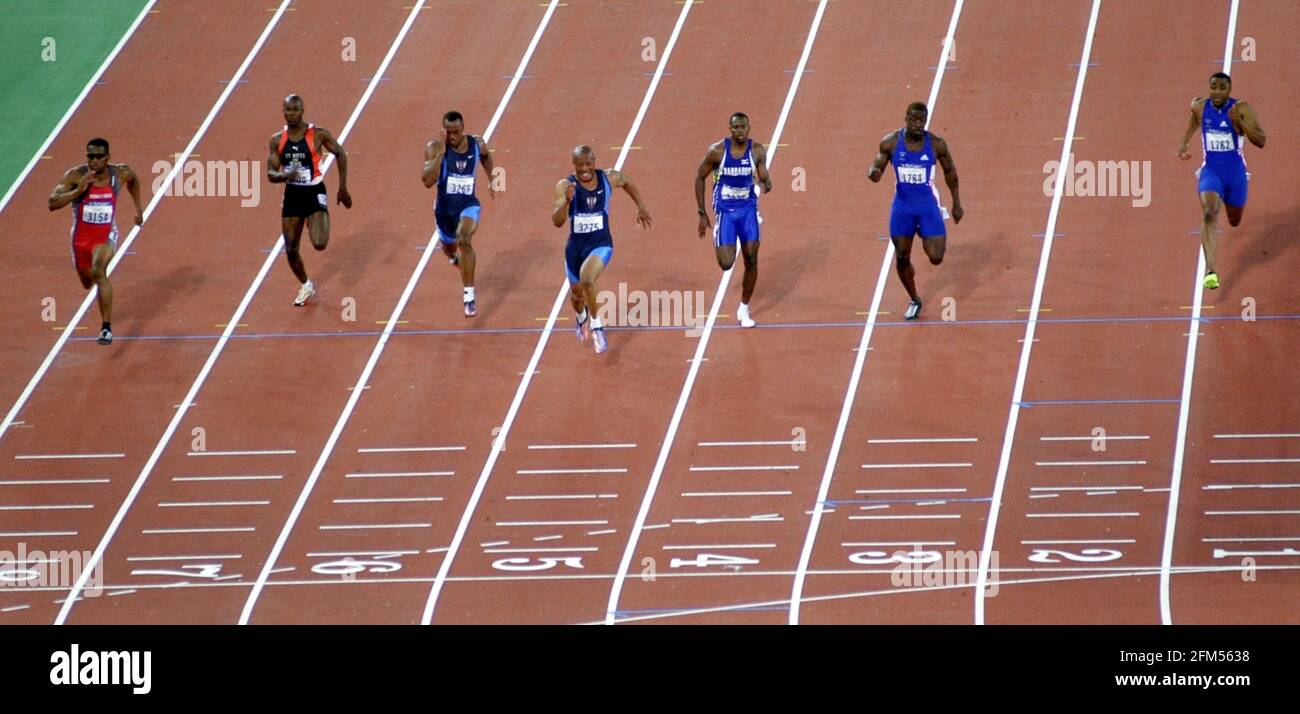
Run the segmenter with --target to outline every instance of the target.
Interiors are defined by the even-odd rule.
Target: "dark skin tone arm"
[[[442,158],[445,153],[445,129],[439,138],[429,141],[426,145],[424,154],[425,158],[421,176],[423,185],[428,189],[434,188],[437,184],[439,177]]]
[[[944,171],[945,181],[952,195],[953,203],[951,214],[955,223],[959,223],[965,211],[960,205],[958,178],[956,167],[946,143],[942,138],[931,134],[932,143],[935,149],[936,159]],[[885,135],[880,144],[877,155],[867,177],[873,182],[879,183],[897,145],[897,133]]]
[[[1178,155],[1180,159],[1186,160],[1190,158],[1188,148],[1191,139],[1200,126],[1202,115],[1202,110],[1204,102],[1204,98],[1196,97],[1191,104],[1191,110],[1188,123],[1183,140],[1178,150]]]
[[[54,211],[68,205],[87,191],[94,181],[94,175],[84,165],[69,170],[51,194],[48,203],[49,210]],[[139,181],[134,171],[126,164],[109,166],[109,170],[116,171],[119,179],[127,188],[132,198],[136,213],[134,224],[138,226],[143,225],[143,212]]]
[[[945,140],[939,137],[931,135],[937,161],[943,169],[945,182],[951,194],[953,203],[951,214],[955,224],[960,222],[964,212],[960,202],[958,187],[958,176],[956,167]]]
[[[712,145],[698,168],[695,180],[695,193],[700,217],[698,235],[701,239],[712,226],[705,206],[706,186],[707,178],[720,167],[726,147],[725,139]],[[772,183],[767,169],[765,147],[756,141],[753,145],[753,158],[758,176],[766,194],[772,192]]]

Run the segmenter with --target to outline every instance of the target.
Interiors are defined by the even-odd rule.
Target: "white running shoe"
[[[293,303],[294,306],[303,306],[315,293],[314,285],[310,279],[302,285]]]
[[[755,327],[757,323],[751,318],[747,305],[742,304],[738,307],[737,314],[737,318],[740,325],[745,328],[751,328]]]

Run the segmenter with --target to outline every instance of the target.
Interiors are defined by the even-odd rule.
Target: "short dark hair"
[[[442,120],[445,123],[454,123],[458,122],[463,123],[463,115],[458,111],[452,110],[444,113]]]
[[[749,119],[748,115],[743,112],[735,112],[729,117],[729,122],[738,118],[744,119],[748,123]]]
[[[283,103],[288,104],[296,103],[305,106],[305,102],[301,96],[295,93],[291,93],[284,98]]]
[[[96,137],[87,142],[87,148],[98,147],[103,149],[105,153],[109,153],[109,143],[105,138]]]
[[[914,101],[907,106],[906,113],[909,114],[914,111],[919,110],[926,113],[928,117],[928,109],[925,103],[918,101]]]
[[[1232,83],[1231,77],[1227,73],[1219,71],[1215,73],[1210,76],[1210,80],[1212,81],[1216,79],[1222,79],[1228,82],[1230,86]]]

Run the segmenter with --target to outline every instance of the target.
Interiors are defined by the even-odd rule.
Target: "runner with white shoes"
[[[315,287],[307,275],[299,249],[303,228],[307,227],[312,245],[317,250],[324,250],[328,244],[330,229],[327,195],[321,171],[322,150],[331,152],[338,158],[339,180],[337,202],[350,209],[352,200],[347,188],[347,153],[328,130],[303,122],[303,100],[298,94],[291,94],[282,101],[286,126],[270,138],[267,175],[271,183],[286,183],[282,209],[282,226],[287,262],[301,285],[293,304],[301,307],[315,294]]]
[[[608,349],[605,327],[596,313],[596,282],[612,257],[613,243],[609,225],[609,200],[614,188],[623,188],[637,205],[636,222],[648,230],[651,226],[651,216],[644,204],[637,188],[626,174],[615,170],[600,170],[595,168],[595,157],[592,148],[584,145],[576,147],[572,154],[574,173],[556,183],[552,217],[553,225],[558,228],[570,221],[570,230],[565,252],[565,268],[571,291],[571,302],[576,314],[576,334],[581,343],[591,335],[597,355]]]
[[[424,187],[437,189],[434,214],[440,246],[452,265],[458,268],[462,280],[464,313],[467,318],[477,315],[475,286],[476,255],[472,246],[472,239],[480,224],[480,203],[476,196],[476,168],[481,165],[488,178],[489,195],[495,200],[495,189],[492,184],[493,160],[484,138],[465,134],[463,117],[459,111],[449,111],[443,116],[440,137],[426,143],[422,176]]]
[[[761,218],[757,210],[758,196],[756,183],[761,182],[765,192],[772,191],[772,183],[766,167],[766,151],[762,144],[749,139],[749,117],[738,111],[729,120],[731,136],[712,145],[698,169],[695,184],[699,218],[699,237],[703,238],[710,225],[708,212],[705,207],[706,179],[711,173],[714,177],[713,206],[718,222],[713,228],[715,253],[719,267],[726,272],[734,265],[739,241],[745,266],[741,302],[737,311],[738,322],[745,328],[753,328],[756,324],[749,314],[749,304],[757,281]]]

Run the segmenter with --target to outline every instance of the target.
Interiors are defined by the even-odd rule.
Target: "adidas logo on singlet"
[[[1221,121],[1220,126],[1221,127],[1226,127],[1227,125],[1226,121]]]
[[[921,161],[929,160],[929,158],[927,155],[923,154],[920,158]]]

